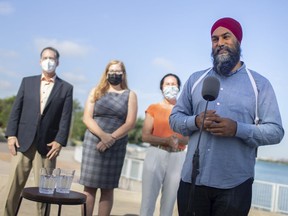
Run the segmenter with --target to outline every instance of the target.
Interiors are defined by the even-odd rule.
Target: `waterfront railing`
[[[288,214],[288,185],[274,183],[263,181],[255,180],[253,186],[252,207],[255,208],[272,212],[284,214]],[[126,189],[136,191],[141,191],[143,164],[145,156],[143,155],[139,157],[139,155],[133,156],[127,154],[125,158],[124,164],[122,170],[120,182],[120,187]],[[81,160],[81,156],[82,148],[76,148],[75,155],[75,159],[80,162]]]
[[[252,207],[253,207],[266,210],[273,212],[285,214],[288,214],[288,185],[279,184],[268,182],[263,181],[255,180],[253,186]]]
[[[253,186],[252,207],[268,211],[277,213],[288,214],[288,185],[279,184],[268,182],[263,181],[255,180]],[[126,156],[123,167],[121,176],[120,185],[123,188],[131,190],[141,191],[141,186],[143,167],[143,159],[136,158],[132,157],[128,157]]]

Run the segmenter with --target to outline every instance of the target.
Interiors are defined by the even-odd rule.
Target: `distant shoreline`
[[[273,160],[275,159],[261,158],[257,158],[258,161],[262,161],[266,162],[275,163],[281,164],[288,165],[288,159],[282,159],[278,160],[280,159],[277,159]]]

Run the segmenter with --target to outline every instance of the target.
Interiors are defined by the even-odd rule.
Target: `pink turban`
[[[212,27],[211,30],[211,36],[215,30],[219,27],[223,27],[229,29],[235,36],[239,42],[240,43],[241,43],[242,37],[242,28],[239,22],[231,18],[227,17],[226,18],[222,18],[216,21]]]

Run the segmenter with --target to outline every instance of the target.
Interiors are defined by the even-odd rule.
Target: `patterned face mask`
[[[179,92],[179,88],[176,86],[165,86],[163,89],[163,93],[164,97],[168,100],[176,99],[177,96]]]

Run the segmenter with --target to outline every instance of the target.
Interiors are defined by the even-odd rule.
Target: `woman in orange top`
[[[142,131],[142,141],[152,144],[148,149],[144,162],[142,182],[142,199],[141,203],[140,216],[150,216],[154,214],[155,206],[160,189],[162,194],[161,198],[160,215],[165,216],[172,216],[177,195],[177,191],[179,183],[181,170],[185,157],[185,145],[187,144],[188,138],[182,136],[171,130],[169,123],[169,117],[173,107],[175,105],[181,82],[177,75],[169,73],[162,78],[160,82],[160,89],[164,97],[164,98],[160,103],[150,105],[146,111],[146,114]]]

